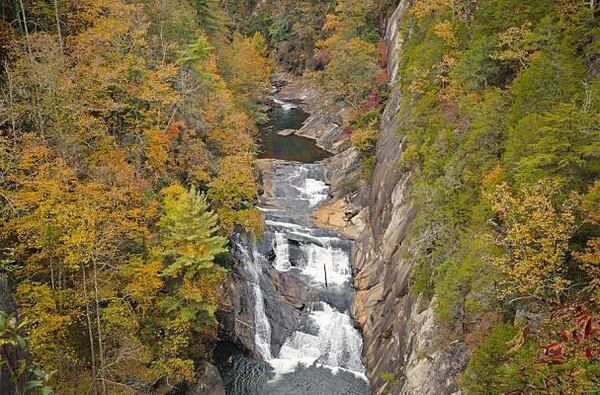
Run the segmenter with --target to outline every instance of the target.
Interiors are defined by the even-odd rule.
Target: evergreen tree
[[[198,24],[208,33],[213,34],[220,30],[220,24],[215,14],[215,0],[193,0],[193,5],[196,11]]]
[[[190,279],[206,270],[214,269],[218,271],[214,261],[216,256],[225,252],[226,239],[217,234],[218,228],[218,219],[209,209],[205,194],[200,193],[193,187],[187,192],[182,186],[177,184],[163,190],[164,198],[164,213],[159,223],[162,235],[161,247],[166,264],[163,274],[168,277]]]

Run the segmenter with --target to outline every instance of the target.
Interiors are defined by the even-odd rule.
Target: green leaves
[[[178,62],[182,65],[194,70],[200,77],[207,78],[211,75],[205,71],[202,63],[207,60],[211,52],[214,48],[210,45],[207,39],[204,35],[200,35],[194,43],[190,45],[184,50],[180,54]]]
[[[351,38],[353,39],[331,43],[330,47],[331,53],[331,60],[326,67],[323,75],[325,85],[329,91],[335,92],[339,98],[343,98],[352,105],[357,106],[364,100],[375,84],[375,76],[378,68],[375,57],[376,49],[374,45],[359,38]]]
[[[163,272],[163,276],[192,278],[203,270],[214,268],[214,257],[225,252],[226,239],[218,235],[217,217],[209,209],[205,195],[196,191],[194,187],[186,191],[178,184],[162,190],[165,196],[164,203],[164,213],[159,223],[161,229],[162,239],[161,243],[163,255],[166,259],[167,264]]]
[[[10,379],[18,393],[26,393],[36,395],[49,395],[54,394],[52,390],[47,384],[50,380],[53,373],[47,373],[41,370],[35,363],[31,361],[28,355],[28,343],[23,334],[25,330],[25,324],[18,320],[16,316],[0,310],[0,368],[7,370]]]
[[[165,279],[166,285],[163,296],[159,302],[160,309],[169,317],[190,324],[193,330],[200,331],[213,327],[215,320],[214,315],[218,301],[220,283],[226,270],[215,264],[215,257],[226,252],[226,239],[218,234],[217,217],[209,208],[205,195],[193,187],[187,190],[177,183],[162,190],[164,211],[159,223],[161,237],[159,248],[163,261],[162,275]]]
[[[560,104],[555,106],[550,110],[541,114],[536,113],[525,116],[510,132],[507,144],[506,161],[506,166],[512,173],[518,182],[523,183],[533,182],[543,176],[560,179],[571,187],[580,188],[600,171],[600,118],[598,114],[583,111],[573,104]]]
[[[516,122],[522,117],[532,113],[539,113],[550,110],[553,106],[559,103],[569,103],[581,97],[586,72],[582,60],[574,56],[571,49],[563,44],[541,52],[531,63],[529,67],[521,72],[513,82],[512,92],[514,96],[514,105],[511,111],[512,120]]]

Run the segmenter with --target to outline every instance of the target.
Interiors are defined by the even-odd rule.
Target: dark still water
[[[261,149],[260,158],[276,159],[301,162],[306,163],[312,163],[327,158],[330,154],[316,145],[314,140],[294,135],[284,136],[278,134],[280,130],[292,129],[296,130],[300,129],[309,115],[298,107],[288,103],[283,103],[274,107],[269,113],[270,121],[261,128]]]

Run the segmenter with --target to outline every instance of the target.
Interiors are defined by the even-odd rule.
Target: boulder
[[[217,368],[213,365],[205,361],[200,367],[198,374],[198,381],[187,393],[187,395],[226,395],[221,377]]]

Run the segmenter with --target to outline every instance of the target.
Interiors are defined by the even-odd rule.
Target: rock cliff
[[[397,25],[408,9],[410,2],[403,0],[389,19],[385,39],[389,46],[388,60],[391,94],[383,114],[376,150],[377,163],[371,183],[364,197],[364,207],[360,215],[366,219],[356,243],[354,285],[357,290],[353,313],[363,332],[365,364],[374,394],[451,394],[459,391],[454,377],[464,368],[466,358],[462,344],[445,344],[443,333],[435,321],[431,305],[421,311],[409,287],[411,264],[409,246],[404,242],[413,217],[413,210],[410,197],[410,174],[402,171],[398,165],[405,147],[405,139],[397,133],[401,120],[396,117],[402,101],[401,90],[395,78],[402,52],[402,43],[397,31]]]

